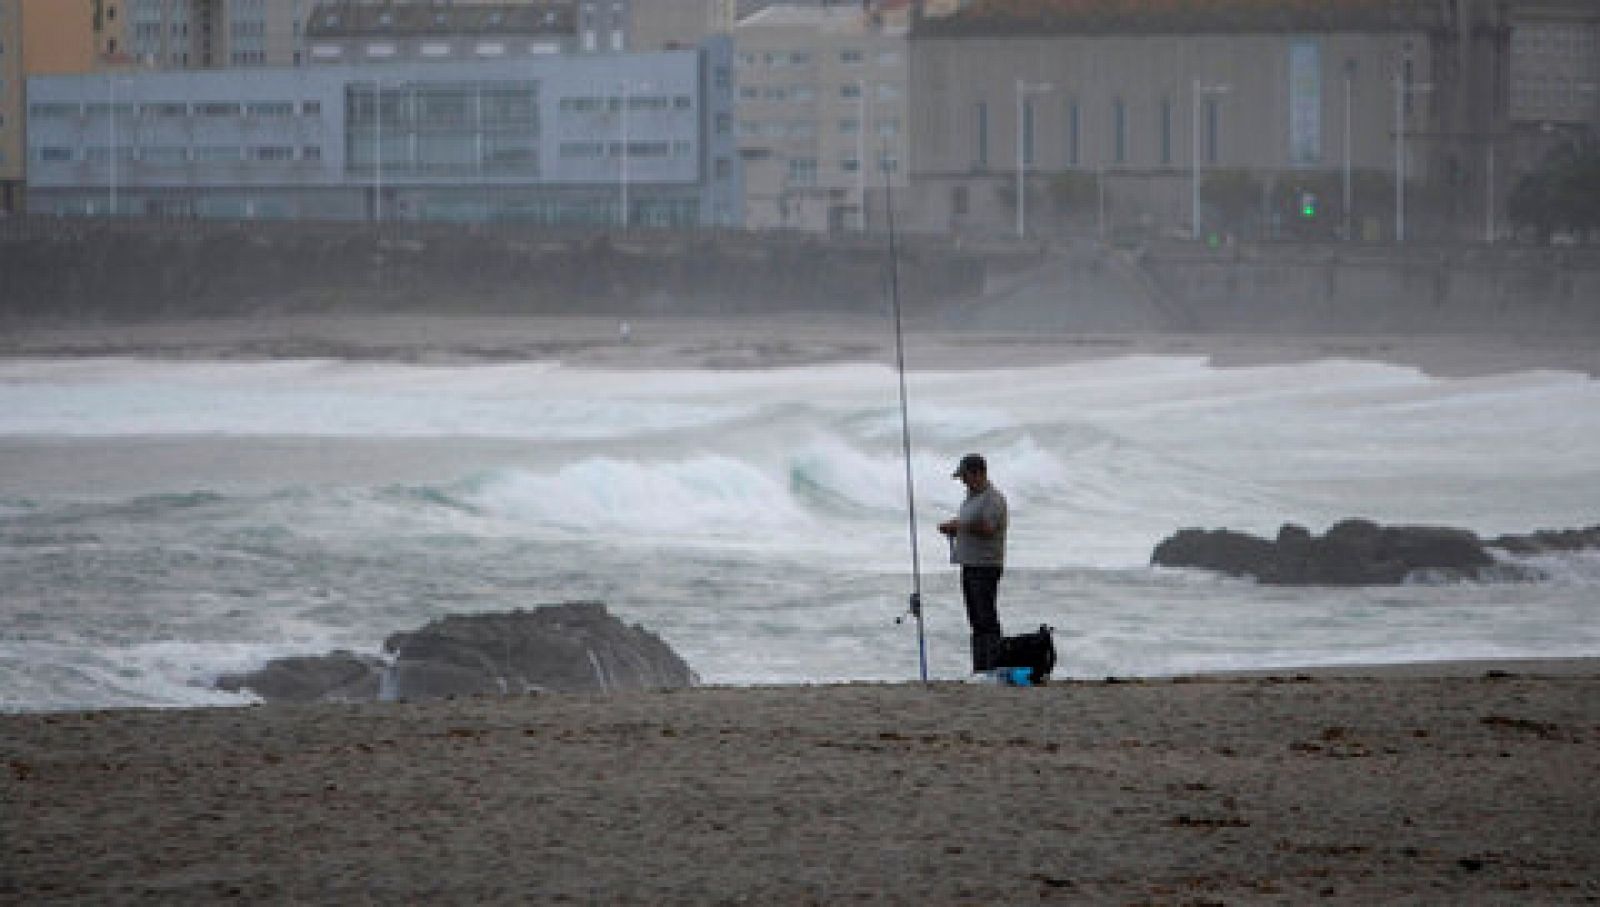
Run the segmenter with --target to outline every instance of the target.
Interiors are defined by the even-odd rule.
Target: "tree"
[[[1523,176],[1516,185],[1508,201],[1508,217],[1517,228],[1530,230],[1547,243],[1556,233],[1567,232],[1583,235],[1600,230],[1600,145],[1590,141],[1564,147],[1550,154],[1539,168]]]

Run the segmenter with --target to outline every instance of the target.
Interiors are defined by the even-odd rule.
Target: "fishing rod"
[[[886,142],[879,162],[883,172],[886,198],[889,262],[889,287],[895,332],[896,355],[899,395],[913,590],[909,596],[908,613],[916,622],[920,678],[923,683],[928,683],[928,660],[924,616],[922,607],[920,557],[917,531],[916,504],[913,474],[901,302],[898,281],[898,254],[892,181],[888,161],[888,148]],[[906,615],[896,618],[896,624],[901,623]],[[861,216],[865,217],[865,197]]]

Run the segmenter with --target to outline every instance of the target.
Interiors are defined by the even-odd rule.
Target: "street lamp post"
[[[621,85],[620,131],[621,135],[620,185],[620,209],[619,220],[622,229],[627,230],[630,226],[630,157],[629,109],[631,102],[630,85],[625,79]]]
[[[118,204],[118,172],[116,122],[116,109],[117,103],[116,90],[117,80],[114,76],[109,78],[109,102],[108,106],[109,126],[108,150],[109,172],[109,188],[108,211],[109,216],[115,217]]]
[[[124,80],[115,76],[108,76],[108,142],[107,146],[109,170],[108,189],[108,215],[114,217],[117,213],[119,205],[119,146],[117,130],[117,85]]]
[[[866,134],[868,126],[867,99],[867,86],[865,80],[858,80],[857,113],[857,177],[859,226],[862,233],[867,230],[867,200],[865,155],[866,141]]]
[[[1200,161],[1201,157],[1200,100],[1203,94],[1224,94],[1231,90],[1231,86],[1224,84],[1204,85],[1199,78],[1194,78],[1192,85],[1192,106],[1191,129],[1192,137],[1191,174],[1191,197],[1192,219],[1191,235],[1193,240],[1198,241],[1202,238],[1200,187]]]
[[[1354,58],[1346,61],[1343,86],[1344,92],[1343,164],[1343,220],[1342,231],[1344,240],[1348,242],[1352,239],[1353,196],[1352,161],[1352,133],[1353,119],[1352,115],[1353,85],[1356,64]]]
[[[1407,85],[1403,68],[1396,70],[1393,86],[1395,98],[1395,147],[1396,151],[1395,170],[1395,238],[1397,243],[1404,242],[1406,237],[1405,201],[1406,160],[1405,153],[1405,113],[1406,99],[1412,94],[1424,93],[1432,90],[1432,84]]]
[[[375,223],[383,223],[383,160],[384,156],[383,137],[383,98],[384,84],[379,80],[374,80],[373,88],[375,123],[374,138],[374,204],[373,211]]]
[[[1017,198],[1016,232],[1019,239],[1026,237],[1026,154],[1024,128],[1027,95],[1043,93],[1053,90],[1052,83],[1029,83],[1019,77],[1015,82],[1016,105],[1016,187]]]

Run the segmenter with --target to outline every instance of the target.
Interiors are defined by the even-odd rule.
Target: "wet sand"
[[[957,684],[722,689],[391,704],[0,716],[0,902],[618,903],[1028,903],[1584,903],[1600,898],[1600,671],[1592,661],[1385,671],[1058,684],[1034,690]]]

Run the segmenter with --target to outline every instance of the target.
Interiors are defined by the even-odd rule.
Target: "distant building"
[[[313,0],[106,0],[123,6],[123,62],[146,69],[198,69],[291,66],[303,63],[303,25]]]
[[[736,0],[646,0],[634,3],[632,11],[632,39],[635,50],[652,50],[683,46],[692,46],[710,36],[731,34],[737,21]]]
[[[228,71],[41,77],[29,81],[28,198],[31,210],[62,215],[403,220],[522,221],[554,226],[737,227],[741,219],[741,185],[732,125],[731,44],[724,38],[696,49],[635,55],[581,55]]]
[[[1589,0],[1525,0],[1513,8],[1511,21],[1510,100],[1511,139],[1509,157],[1513,170],[1536,166],[1549,152],[1579,141],[1600,139],[1600,5]]]
[[[0,0],[0,214],[8,214],[19,209],[25,177],[24,112],[25,69],[23,63],[22,19],[19,0]]]
[[[1206,232],[1281,237],[1389,237],[1400,229],[1393,185],[1400,161],[1411,205],[1409,235],[1420,235],[1426,213],[1432,235],[1482,231],[1493,193],[1488,148],[1507,123],[1509,36],[1504,4],[1478,0],[1307,0],[1292,5],[1226,0],[1204,4],[1155,4],[1125,0],[978,1],[943,19],[917,18],[911,40],[913,184],[904,221],[915,229],[973,234],[1192,235],[1195,229],[1194,185],[1202,182],[1201,227]],[[1026,179],[1019,205],[1018,173]]]
[[[545,0],[541,2],[476,4],[472,5],[321,3],[314,8],[306,25],[308,61],[314,65],[327,65],[513,58],[578,52],[586,46],[580,34],[580,3],[576,0]]]
[[[746,222],[751,228],[831,232],[865,229],[873,223],[874,198],[880,211],[887,177],[890,186],[905,187],[908,49],[904,30],[886,27],[858,6],[813,7],[775,4],[740,21],[736,28],[739,143],[746,167]]]
[[[0,0],[0,212],[13,212],[23,209],[27,163],[25,137],[27,130],[26,105],[26,82],[28,75],[86,73],[107,66],[121,58],[122,32],[121,4],[116,0],[79,0],[69,3],[58,0]]]

